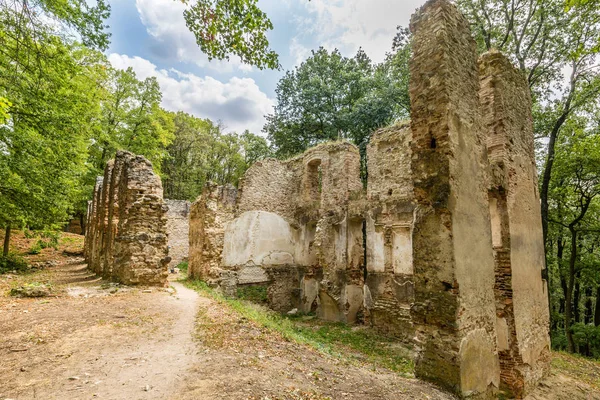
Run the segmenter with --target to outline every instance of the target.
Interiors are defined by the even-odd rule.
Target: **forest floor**
[[[77,253],[81,250],[82,236],[63,234],[58,249],[45,249],[36,255],[27,255],[28,261],[42,263],[41,268],[24,273],[9,273],[0,276],[0,399],[262,399],[454,399],[451,395],[412,377],[412,365],[403,349],[395,347],[391,341],[364,327],[347,327],[319,322],[310,318],[283,318],[246,300],[226,300],[198,283],[176,281],[178,277],[173,274],[170,288],[130,288],[103,281],[88,271],[82,258]],[[529,399],[600,399],[600,363],[555,352],[551,373]],[[47,284],[53,289],[50,296],[35,298],[16,298],[9,295],[10,289],[27,284]],[[15,250],[25,254],[32,245],[32,240],[17,232],[14,237]]]

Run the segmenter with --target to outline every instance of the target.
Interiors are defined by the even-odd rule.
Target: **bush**
[[[598,358],[600,357],[600,325],[598,328],[592,324],[577,323],[572,326],[573,337],[577,350],[583,355]]]
[[[248,285],[246,286],[241,286],[237,288],[237,298],[254,302],[259,303],[268,303],[267,287],[263,285]]]
[[[61,234],[60,232],[46,230],[41,232],[40,237],[41,235],[41,239],[37,242],[39,242],[42,248],[47,248],[51,247],[55,249],[59,249],[58,248],[59,241]]]
[[[14,253],[10,253],[5,257],[0,255],[0,274],[1,274],[13,271],[22,272],[27,270],[28,266],[25,260],[21,257]]]
[[[186,261],[182,261],[184,262],[180,262],[176,267],[177,268],[179,268],[180,272],[182,272],[187,273],[188,269],[188,262]]]
[[[600,325],[598,328],[592,324],[576,323],[571,326],[571,331],[573,335],[573,340],[577,351],[582,355],[599,359],[600,357]],[[562,351],[566,351],[568,348],[568,343],[565,333],[561,331],[556,331],[551,334],[553,350]]]
[[[28,254],[35,255],[40,253],[43,247],[42,246],[40,241],[38,240],[37,242],[33,244],[33,245],[28,252]]]

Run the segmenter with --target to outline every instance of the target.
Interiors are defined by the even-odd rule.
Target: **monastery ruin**
[[[548,311],[546,284],[542,277],[544,254],[534,154],[530,95],[526,81],[504,56],[493,51],[478,58],[466,19],[447,1],[435,0],[429,2],[412,17],[413,55],[410,65],[411,122],[397,124],[374,133],[367,148],[367,189],[362,188],[359,149],[348,143],[328,143],[311,148],[302,155],[286,161],[266,160],[255,163],[245,174],[238,190],[212,187],[192,206],[190,233],[190,266],[193,276],[220,288],[224,293],[234,296],[239,285],[267,285],[269,306],[278,311],[314,312],[321,318],[333,321],[369,323],[417,349],[416,375],[441,385],[465,397],[493,397],[500,387],[520,399],[535,386],[547,370],[549,358]]]
[[[90,269],[99,275],[126,284],[165,285],[167,276],[167,265],[169,261],[167,243],[166,216],[167,209],[163,199],[163,192],[161,180],[153,171],[151,163],[143,157],[124,151],[118,151],[114,160],[109,161],[106,166],[104,176],[97,179],[93,199],[88,205],[84,253]]]
[[[323,143],[288,161],[265,159],[249,167],[238,188],[208,184],[200,198],[189,207],[189,273],[232,297],[245,285],[266,286],[269,306],[280,312],[314,313],[323,320],[370,324],[415,350],[416,376],[437,383],[464,398],[494,398],[500,389],[522,399],[548,371],[550,350],[548,298],[542,272],[545,267],[529,88],[522,74],[501,54],[492,50],[477,59],[476,46],[466,20],[448,0],[430,0],[411,19],[413,55],[410,64],[411,119],[374,132],[366,149],[366,187],[361,180],[359,148],[347,142]],[[164,284],[167,263],[185,260],[188,205],[178,204],[170,212],[178,218],[167,224],[161,184],[147,160],[121,151],[98,182],[88,213],[85,254],[93,271],[126,283]],[[167,235],[178,238],[167,254]]]

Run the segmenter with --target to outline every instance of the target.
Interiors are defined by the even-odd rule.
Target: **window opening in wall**
[[[314,201],[319,201],[321,196],[322,188],[322,175],[321,160],[313,160],[308,163],[307,168],[307,190],[309,198]]]

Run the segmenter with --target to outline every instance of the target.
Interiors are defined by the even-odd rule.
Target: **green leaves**
[[[398,51],[388,55],[385,62],[375,66],[361,49],[354,58],[343,57],[338,50],[329,52],[323,48],[312,52],[312,56],[293,71],[289,71],[279,82],[276,90],[277,96],[277,103],[274,114],[267,115],[267,123],[264,128],[279,157],[287,157],[300,152],[323,141],[341,139],[349,139],[364,150],[371,133],[376,129],[390,123],[399,118],[408,118],[409,103],[408,92],[408,61],[410,50],[406,42],[398,41]]]
[[[11,107],[12,103],[5,98],[0,96],[0,125],[4,124],[8,121],[9,117],[9,108]]]
[[[163,185],[166,198],[195,200],[201,193],[207,181],[212,181],[221,185],[229,183],[236,185],[248,167],[254,162],[270,156],[270,150],[265,139],[246,131],[241,135],[223,133],[220,126],[207,119],[200,119],[179,111],[174,117],[175,132],[175,140],[168,146],[168,155],[163,162]]]
[[[239,56],[242,62],[255,66],[261,69],[267,68],[274,69],[280,68],[277,54],[269,48],[269,42],[265,33],[274,28],[271,21],[257,5],[258,0],[196,0],[184,13],[186,24],[190,31],[195,35],[197,43],[202,51],[207,54],[209,59],[229,60],[230,55]]]

